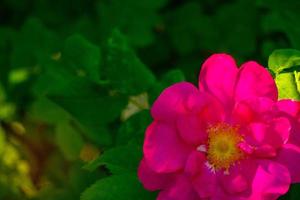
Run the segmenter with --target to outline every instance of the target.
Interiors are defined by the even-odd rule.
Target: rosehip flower
[[[138,175],[145,188],[152,191],[159,190],[157,200],[198,200],[202,199],[223,200],[270,200],[275,199],[287,192],[291,183],[300,182],[300,125],[299,121],[300,109],[300,103],[292,100],[278,100],[278,93],[274,80],[267,70],[255,62],[251,61],[244,63],[239,69],[231,56],[224,54],[215,54],[208,58],[202,67],[199,79],[199,89],[187,82],[180,82],[165,89],[154,103],[151,109],[151,114],[154,120],[147,129],[143,149],[144,157],[139,166]]]

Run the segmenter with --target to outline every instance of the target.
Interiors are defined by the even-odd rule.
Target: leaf
[[[68,113],[59,106],[45,97],[38,97],[32,104],[28,112],[28,114],[29,118],[38,121],[44,122],[50,124],[57,124],[67,120],[71,118]]]
[[[290,200],[298,200],[300,196],[300,184],[292,184],[292,185],[289,191],[290,194],[289,198],[290,196]]]
[[[111,83],[112,87],[117,89],[122,92],[128,94],[136,94],[141,93],[145,91],[151,87],[155,82],[155,78],[153,74],[139,59],[128,45],[126,38],[118,30],[114,30],[108,42],[107,47],[107,57],[105,70],[108,81]]]
[[[86,165],[85,168],[91,170],[95,170],[97,167],[105,165],[110,171],[113,174],[122,174],[132,172],[136,172],[140,161],[142,158],[142,148],[138,145],[134,143],[129,143],[129,144],[113,148],[106,151],[95,160]]]
[[[115,175],[105,178],[101,179],[94,184],[86,190],[84,192],[81,197],[81,200],[134,200],[139,199],[148,200],[154,200],[156,193],[151,193],[143,189],[142,185],[140,183],[137,178],[136,173],[128,173],[130,174]]]
[[[16,33],[11,29],[7,28],[0,27],[0,39],[1,37],[0,44],[0,66],[4,66],[2,67],[0,67],[0,79],[1,83],[5,86],[7,85],[7,81],[10,68],[10,59],[12,43],[12,38],[14,38]]]
[[[222,51],[227,52],[234,53],[238,55],[246,56],[254,52],[256,48],[256,38],[258,34],[257,23],[259,14],[258,10],[255,6],[256,1],[248,0],[244,0],[240,1],[234,1],[231,3],[226,4],[217,12],[215,17],[216,23],[217,28],[218,28],[217,32],[220,33],[217,37],[219,43],[219,47],[218,51]],[[244,11],[247,10],[247,12]]]
[[[297,85],[296,81],[295,76],[297,72],[291,72],[287,73],[283,73],[276,75],[275,80],[278,90],[279,95],[279,99],[289,99],[300,100],[300,97],[299,92],[297,89]]]
[[[181,70],[179,69],[174,69],[169,71],[163,76],[161,81],[164,86],[167,87],[173,84],[184,81],[185,80],[185,76]]]
[[[106,146],[110,145],[112,142],[112,133],[108,129],[108,125],[119,117],[127,102],[126,98],[119,94],[85,77],[76,76],[66,69],[64,67],[62,63],[57,61],[51,61],[46,64],[43,72],[39,77],[33,89],[35,95],[37,96],[44,95],[53,102],[60,106],[65,111],[74,119],[78,122],[86,135],[90,140],[99,145]]]
[[[96,46],[92,44],[80,35],[71,35],[65,42],[64,48],[62,54],[63,59],[65,63],[69,66],[78,74],[86,75],[95,81],[99,81],[100,79],[100,73],[99,75],[100,69],[101,55],[99,47]]]
[[[143,142],[146,128],[151,123],[152,119],[150,115],[149,110],[144,110],[138,113],[137,113],[132,116],[121,125],[117,135],[116,138],[116,143],[120,145],[121,144],[126,144],[130,141],[134,141],[141,144]]]
[[[55,33],[47,29],[42,23],[39,19],[33,18],[29,18],[23,25],[21,30],[14,38],[12,55],[11,56],[11,64],[13,68],[34,67],[39,64],[43,63],[47,60],[50,59],[50,55],[54,52],[58,50],[60,46],[60,41]]]
[[[75,160],[79,158],[80,151],[83,146],[84,143],[82,138],[79,132],[74,129],[68,121],[67,122],[63,122],[58,124],[56,127],[56,142],[58,145],[60,149],[68,160]]]
[[[281,50],[276,50],[270,55],[268,63],[269,68],[276,74],[280,73],[285,70],[296,66],[300,65],[300,51],[292,49],[279,49]]]
[[[126,106],[126,100],[121,96],[116,95],[112,95],[104,88],[86,79],[76,79],[66,84],[67,87],[61,88],[60,92],[48,94],[48,97],[54,102],[59,105],[65,110],[71,114],[83,127],[90,138],[91,139],[98,144],[106,145],[110,145],[112,141],[112,136],[109,132],[107,128],[109,122],[111,122],[119,117],[122,109]]]
[[[160,23],[161,19],[158,13],[159,9],[163,7],[167,2],[167,0],[158,0],[154,1],[150,0],[145,0],[141,1],[131,0],[123,1],[125,0],[112,0],[108,1],[100,1],[97,5],[97,9],[99,17],[99,21],[103,28],[101,32],[104,36],[102,37],[106,38],[115,27],[119,28],[128,38],[130,44],[138,47],[142,47],[150,44],[154,41],[155,37],[153,29],[154,29],[156,25]]]
[[[285,46],[294,48],[299,49],[300,47],[300,41],[299,37],[300,31],[299,14],[299,10],[300,2],[291,0],[287,0],[283,1],[279,0],[264,0],[266,1],[261,1],[269,10],[263,18],[262,22],[262,26],[264,33],[274,33],[278,32],[283,33],[281,37],[274,37],[276,42],[281,39],[286,40],[288,37],[288,44],[285,44]]]
[[[166,16],[166,31],[169,35],[169,37],[176,51],[182,55],[187,54],[204,47],[210,48],[214,48],[217,40],[218,39],[217,30],[212,18],[207,16],[203,14],[201,4],[194,2],[188,2],[181,6],[176,9],[170,11]]]

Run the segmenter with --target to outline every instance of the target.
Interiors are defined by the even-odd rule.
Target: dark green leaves
[[[142,1],[130,0],[125,1],[121,0],[112,0],[108,1],[100,1],[97,8],[98,13],[101,25],[107,29],[101,31],[101,33],[105,35],[109,35],[114,28],[118,28],[128,37],[129,43],[135,46],[145,46],[149,44],[154,41],[155,36],[153,30],[158,23],[160,22],[160,18],[157,12],[159,8],[166,4],[167,0],[159,0],[155,1],[147,0]]]
[[[148,200],[155,199],[155,193],[151,193],[144,190],[141,184],[138,180],[135,173],[127,173],[129,174],[115,175],[111,176],[107,178],[102,179],[98,181],[84,192],[81,197],[81,200],[101,200],[99,199],[108,200],[132,200],[139,199]]]
[[[100,80],[100,68],[101,56],[99,47],[96,46],[88,42],[86,39],[79,35],[73,35],[66,40],[65,43],[64,49],[62,53],[63,59],[65,60],[66,64],[70,66],[76,73],[82,76],[87,76],[89,77],[96,82]]]
[[[143,92],[150,88],[155,82],[155,78],[151,71],[144,65],[129,46],[125,37],[118,31],[114,30],[111,36],[108,41],[107,46],[107,53],[105,67],[106,76],[112,87],[123,93],[131,94],[135,94]]]
[[[68,82],[70,83],[65,86],[67,87],[61,89],[58,93],[49,95],[49,98],[67,111],[76,119],[82,124],[84,129],[90,138],[91,139],[98,144],[107,145],[111,144],[112,140],[112,136],[107,129],[108,123],[118,118],[120,114],[121,110],[126,104],[126,100],[120,96],[116,95],[112,95],[105,89],[96,84],[85,79]]]
[[[298,36],[300,33],[299,24],[300,26],[299,20],[298,20],[300,16],[299,11],[300,2],[298,1],[288,0],[284,1],[278,0],[269,0],[263,1],[265,8],[269,8],[269,12],[266,12],[266,15],[263,21],[262,26],[263,30],[268,33],[273,32],[279,32],[284,34],[288,39],[290,43],[288,47],[293,48],[300,49],[300,40]],[[276,39],[279,41],[284,38],[280,37]]]
[[[132,173],[136,172],[140,161],[142,158],[142,147],[134,143],[129,143],[129,144],[113,148],[104,152],[104,154],[99,156],[98,158],[87,165],[86,168],[90,170],[95,170],[97,167],[102,166],[106,166],[109,171],[113,174],[122,174],[131,172]]]
[[[54,53],[60,47],[58,36],[57,38],[56,34],[46,28],[41,21],[35,18],[29,18],[22,27],[21,31],[14,37],[14,44],[12,53],[11,58],[11,63],[12,67],[16,68],[29,67],[34,67],[37,65],[41,64],[50,59],[52,53]]]

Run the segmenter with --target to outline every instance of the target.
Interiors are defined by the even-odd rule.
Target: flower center
[[[227,124],[218,124],[209,128],[208,131],[208,143],[207,158],[209,163],[214,170],[219,170],[221,169],[228,170],[230,166],[243,157],[243,152],[240,150],[239,145],[243,138],[241,136],[238,132],[237,127],[234,127]]]

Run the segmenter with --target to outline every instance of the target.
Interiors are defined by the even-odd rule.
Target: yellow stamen
[[[238,132],[238,128],[222,123],[223,124],[218,124],[209,128],[208,131],[208,145],[207,158],[209,163],[214,170],[218,170],[222,169],[228,171],[229,167],[237,161],[243,157],[243,153],[238,146],[240,142],[241,142],[243,138],[241,136]]]

